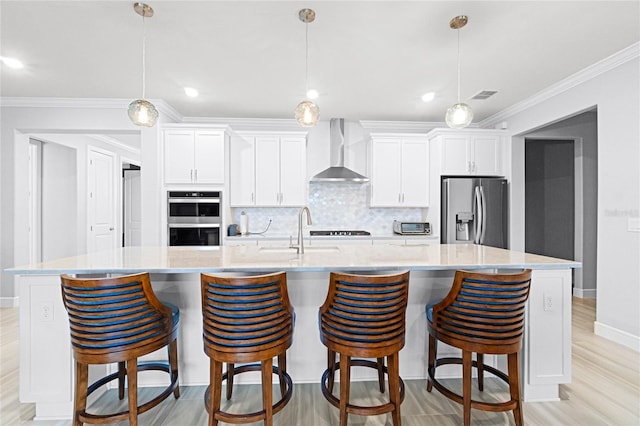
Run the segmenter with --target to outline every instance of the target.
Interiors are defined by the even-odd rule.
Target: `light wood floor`
[[[593,300],[573,299],[573,376],[571,384],[561,386],[561,402],[524,403],[525,422],[529,425],[640,425],[640,354],[627,348],[594,335],[595,305]],[[38,426],[69,425],[70,421],[32,421],[34,410],[32,405],[18,403],[18,355],[17,308],[0,309],[1,352],[0,375],[0,425],[31,425]],[[402,407],[402,417],[404,426],[431,425],[458,425],[462,423],[462,408],[436,392],[426,393],[424,380],[406,381],[406,397]],[[293,400],[273,419],[276,426],[325,426],[338,424],[337,410],[324,399],[317,384],[295,385]],[[203,404],[204,387],[182,387],[180,400],[168,399],[155,409],[140,416],[140,423],[144,425],[207,425],[207,419]],[[236,386],[231,410],[257,409],[259,389],[252,385]],[[489,413],[472,410],[472,423],[479,425],[493,425],[514,424],[511,413]],[[379,398],[375,388],[364,383],[355,383],[352,388],[358,403],[366,404]],[[391,425],[391,416],[362,417],[350,415],[350,425]],[[485,387],[483,398],[498,398],[505,394],[506,387],[492,380]],[[96,403],[97,409],[110,409],[119,404],[112,390]],[[149,395],[149,389],[140,389],[140,401]],[[370,395],[368,389],[374,389]]]

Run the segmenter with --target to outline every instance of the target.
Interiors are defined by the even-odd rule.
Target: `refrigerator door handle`
[[[481,225],[483,220],[483,215],[481,201],[481,197],[480,188],[476,186],[475,191],[474,197],[476,214],[475,216],[474,237],[474,244],[480,244],[481,229]]]
[[[480,244],[484,244],[487,223],[486,205],[486,201],[484,191],[482,186],[480,186],[480,194],[482,210],[482,220],[481,227]]]

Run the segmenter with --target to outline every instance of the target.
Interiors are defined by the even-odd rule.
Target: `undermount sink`
[[[260,247],[258,251],[262,251],[274,253],[296,253],[298,249],[285,246],[270,246],[266,247]],[[339,247],[335,246],[306,246],[304,249],[305,253],[314,252],[335,252],[339,251]]]

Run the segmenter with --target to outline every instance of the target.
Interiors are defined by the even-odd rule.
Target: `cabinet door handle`
[[[398,203],[401,203],[401,193],[399,193],[398,196]]]
[[[195,180],[197,183],[198,179],[198,169],[195,169]]]
[[[193,182],[193,169],[190,169],[190,181]]]
[[[252,191],[251,196],[251,203],[255,202],[254,201],[254,194]]]
[[[402,201],[403,205],[405,201],[405,195],[406,194],[402,193]]]

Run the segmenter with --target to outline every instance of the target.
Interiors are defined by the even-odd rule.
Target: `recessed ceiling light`
[[[19,60],[14,58],[4,57],[0,57],[0,61],[6,65],[11,68],[18,69],[24,68],[24,64]]]
[[[317,90],[313,89],[309,89],[306,93],[307,98],[310,99],[316,99],[319,97],[319,93]]]
[[[190,97],[196,97],[200,94],[199,93],[196,89],[189,87],[185,87],[184,90],[186,95]]]
[[[433,92],[428,92],[424,94],[423,94],[421,98],[423,102],[431,102],[435,97],[435,93]]]

